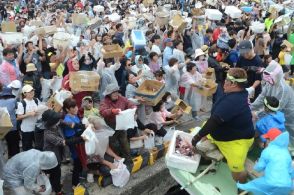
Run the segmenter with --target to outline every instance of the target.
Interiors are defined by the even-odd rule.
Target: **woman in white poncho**
[[[165,90],[171,93],[173,99],[177,99],[179,96],[179,90],[180,74],[178,60],[175,58],[171,58],[169,61],[169,66],[165,66],[164,69],[166,75],[165,79],[166,83],[166,87]]]
[[[192,116],[195,118],[197,118],[197,113],[200,109],[202,104],[203,99],[201,95],[200,94],[196,92],[196,88],[202,84],[205,80],[199,72],[197,71],[196,64],[195,64],[191,62],[186,65],[187,72],[184,73],[181,78],[181,86],[183,86],[185,87],[185,91],[184,100],[185,101],[192,107]]]
[[[119,61],[119,59],[115,59],[115,63],[113,65],[112,62],[107,59],[105,63],[104,62],[102,57],[98,62],[97,65],[97,71],[100,76],[101,76],[100,83],[101,81],[100,88],[100,92],[99,90],[100,95],[100,99],[103,99],[104,97],[103,93],[108,85],[110,84],[114,84],[119,85],[115,76],[115,72],[119,69],[121,65]]]
[[[138,75],[141,75],[141,79],[138,80],[138,83],[139,85],[143,83],[144,80],[153,79],[153,74],[151,70],[148,65],[144,64],[143,59],[144,58],[140,55],[137,55],[135,58],[135,65],[131,67],[131,71]]]
[[[262,91],[261,93],[253,103],[251,106],[252,112],[257,111],[262,109],[264,105],[264,100],[265,96],[273,96],[280,100],[280,108],[279,110],[284,113],[286,121],[285,124],[286,130],[289,132],[290,136],[290,141],[293,148],[294,144],[294,92],[292,88],[286,83],[284,78],[283,71],[280,65],[275,61],[271,61],[268,67],[264,70],[263,75],[263,82],[266,82],[265,83],[262,87]]]

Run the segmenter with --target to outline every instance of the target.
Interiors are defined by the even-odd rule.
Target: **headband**
[[[242,83],[247,81],[247,78],[242,78],[238,79],[230,75],[229,76],[229,72],[227,75],[227,79],[233,82]]]
[[[269,105],[266,98],[265,97],[264,102],[265,106],[272,111],[278,111],[279,110],[279,106],[275,108]]]

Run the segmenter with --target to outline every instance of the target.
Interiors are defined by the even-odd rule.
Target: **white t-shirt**
[[[27,117],[23,119],[20,127],[22,132],[33,132],[35,129],[35,125],[37,121],[38,117],[36,116],[38,115],[34,116]],[[27,113],[31,112],[36,111],[38,106],[33,99],[31,100],[24,99],[24,100],[26,103],[26,111],[25,113]],[[17,115],[23,115],[24,113],[24,109],[23,104],[20,102],[18,102],[18,106],[16,112]],[[38,103],[39,105],[39,102]]]

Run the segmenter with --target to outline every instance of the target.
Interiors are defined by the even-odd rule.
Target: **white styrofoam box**
[[[176,130],[173,136],[168,149],[166,156],[165,155],[166,165],[169,167],[177,168],[178,169],[193,173],[196,173],[197,170],[200,162],[201,156],[200,154],[197,154],[192,157],[187,157],[181,156],[175,153],[175,151],[176,137],[179,135],[183,138],[190,142],[192,141],[193,135],[185,132]]]
[[[263,23],[257,22],[253,22],[251,26],[250,27],[253,33],[263,33],[265,29],[265,24]]]
[[[8,32],[4,33],[0,33],[0,37],[2,38],[3,42],[7,44],[11,44],[20,45],[23,41],[24,37],[23,33],[15,32]]]
[[[165,4],[163,7],[168,11],[170,11],[172,7],[172,5],[170,4]]]
[[[115,13],[112,14],[108,16],[110,21],[115,22],[119,22],[121,18],[121,16],[119,14]]]
[[[219,10],[215,9],[206,9],[205,11],[205,15],[207,16],[209,20],[220,20],[222,19],[222,15],[223,15]]]
[[[98,13],[103,12],[104,12],[104,7],[100,5],[97,5],[93,7],[93,10]]]
[[[131,34],[131,38],[133,45],[136,49],[145,47],[146,45],[146,39],[143,31],[139,30],[132,30]]]
[[[225,13],[231,17],[232,18],[240,18],[242,15],[242,11],[235,6],[226,6]]]

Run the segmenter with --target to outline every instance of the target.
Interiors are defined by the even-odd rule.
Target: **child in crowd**
[[[288,49],[286,45],[282,44],[284,45],[281,45],[281,51],[280,51],[278,56],[279,62],[279,63],[282,67],[284,73],[285,73],[289,72],[289,68],[285,65],[285,54],[287,53],[287,49]]]
[[[164,76],[164,72],[161,70],[159,70],[155,72],[154,75],[156,80],[160,82],[165,83]]]
[[[98,108],[94,108],[93,101],[92,97],[90,96],[85,96],[82,101],[83,115],[85,118],[89,118],[91,116],[96,116],[100,117],[99,111]]]
[[[78,112],[78,108],[75,100],[71,98],[68,98],[64,100],[63,105],[63,109],[66,114],[63,121],[66,124],[63,128],[63,133],[65,138],[68,139],[79,140],[82,142],[81,136],[80,136],[85,128],[82,124],[78,116],[77,117]],[[83,144],[76,144],[69,146],[69,147],[73,161],[73,166],[72,183],[73,187],[78,186],[80,182],[79,178],[81,173],[82,173],[83,167],[82,165],[86,166],[85,152],[82,151],[84,151]]]
[[[267,133],[271,128],[277,128],[281,130],[283,133],[286,129],[285,128],[285,118],[283,113],[279,111],[279,101],[277,98],[270,96],[266,96],[264,100],[264,111],[258,114],[258,119],[256,123],[256,127],[257,133],[260,137],[261,141],[263,142],[267,141],[263,138],[263,135]]]
[[[289,133],[287,132],[282,133],[279,129],[274,128],[269,130],[266,134],[261,136],[266,140],[265,144],[265,148],[262,152],[260,157],[254,167],[254,171],[263,172],[263,176],[255,179],[247,183],[243,184],[238,183],[237,185],[239,189],[245,190],[253,193],[254,194],[272,194],[287,195],[291,193],[292,189],[292,181],[294,177],[291,157],[288,150],[289,138]]]
[[[160,129],[164,127],[165,126],[171,125],[176,123],[176,118],[182,114],[180,113],[173,114],[167,111],[164,105],[164,103],[165,102],[161,101],[155,106],[153,106],[153,112],[151,113],[148,121],[150,122],[148,123],[154,123],[157,125],[157,129]]]

